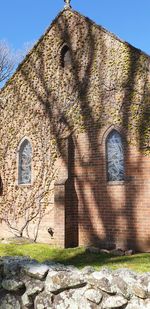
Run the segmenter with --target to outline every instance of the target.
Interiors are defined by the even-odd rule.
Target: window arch
[[[124,180],[124,154],[122,137],[118,131],[114,130],[112,130],[109,134],[106,140],[106,149],[107,169],[107,180],[110,181],[120,181]]]
[[[65,44],[62,48],[61,53],[61,65],[63,68],[67,67],[71,65],[71,55],[70,50],[68,46],[68,45]]]
[[[24,139],[21,144],[19,148],[18,165],[18,184],[31,184],[31,172],[32,154],[32,148],[31,144],[28,139]]]

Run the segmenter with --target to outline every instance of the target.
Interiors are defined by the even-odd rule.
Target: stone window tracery
[[[27,140],[29,139],[25,139],[21,144],[19,150],[18,174],[18,184],[30,184],[31,182],[31,170],[32,154],[32,150],[31,143]]]
[[[124,180],[124,154],[122,138],[120,134],[116,130],[112,130],[109,134],[106,141],[106,146],[107,166],[107,180],[110,181],[120,181]]]

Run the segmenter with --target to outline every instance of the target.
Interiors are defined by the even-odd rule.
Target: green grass
[[[89,265],[93,266],[95,269],[99,269],[101,267],[108,267],[112,269],[124,268],[128,268],[137,271],[142,272],[146,272],[150,271],[150,253],[140,254],[136,254],[131,256],[115,257],[109,254],[102,254],[87,253],[83,247],[79,248],[69,249],[63,249],[52,247],[48,245],[44,244],[30,244],[18,245],[10,244],[6,245],[4,244],[0,244],[0,256],[28,256],[42,262],[46,260],[50,260],[62,263],[66,265],[73,265],[79,268],[83,268],[84,266]]]

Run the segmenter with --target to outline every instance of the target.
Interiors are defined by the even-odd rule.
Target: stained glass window
[[[122,138],[120,134],[115,130],[114,130],[112,131],[111,131],[107,138],[106,143],[107,164],[107,177],[108,181],[119,181],[124,180],[124,154]]]
[[[19,159],[18,176],[18,183],[21,184],[30,184],[31,182],[31,168],[32,152],[32,148],[30,143],[26,138],[22,143],[19,150]]]

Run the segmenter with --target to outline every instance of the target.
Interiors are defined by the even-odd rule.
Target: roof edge
[[[5,84],[0,90],[0,95],[4,89],[8,86],[17,73],[28,59],[33,52],[37,47],[43,39],[45,35],[49,32],[52,27],[56,22],[58,18],[62,15],[64,11],[70,11],[76,15],[83,18],[87,21],[89,22],[97,28],[102,30],[103,32],[108,34],[116,40],[129,47],[130,48],[131,48],[146,56],[149,60],[150,62],[150,55],[149,55],[145,52],[129,43],[128,42],[121,39],[116,35],[103,27],[104,26],[99,25],[88,17],[87,17],[83,15],[77,11],[73,10],[72,7],[64,7],[57,15],[52,21],[48,28],[45,31],[40,37],[32,48],[27,54],[24,59],[20,62],[12,76],[7,80]]]

